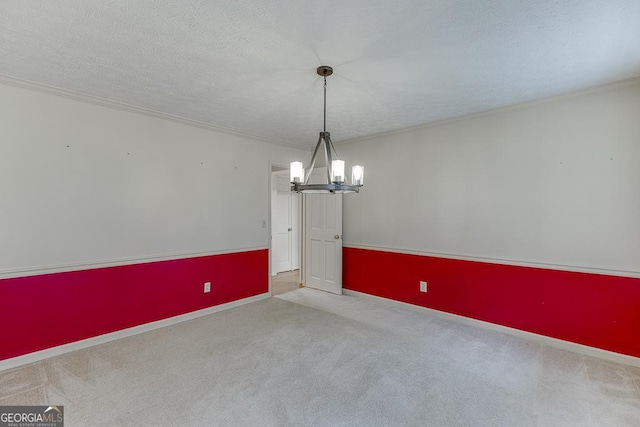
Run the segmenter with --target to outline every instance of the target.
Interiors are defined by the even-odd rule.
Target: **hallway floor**
[[[278,273],[276,276],[272,276],[271,280],[272,288],[272,295],[274,296],[278,295],[295,290],[301,287],[300,269],[291,271]]]

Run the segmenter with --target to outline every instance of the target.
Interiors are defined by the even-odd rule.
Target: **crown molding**
[[[89,95],[53,86],[0,74],[0,83],[7,85],[41,92],[83,102],[114,109],[166,120],[185,125],[211,131],[297,149],[311,151],[310,146],[297,144],[214,125],[184,117],[126,103]],[[618,88],[640,84],[640,76],[577,91],[492,109],[482,111],[465,115],[392,130],[335,142],[334,145],[343,145],[364,142],[380,138],[418,131],[430,128],[497,114],[564,99],[576,97]]]
[[[624,87],[636,85],[640,84],[640,76],[632,78],[618,81],[576,91],[552,96],[539,99],[481,111],[456,117],[433,121],[414,126],[406,127],[345,140],[333,144],[338,145],[343,145],[355,143],[366,142],[372,140],[400,134],[409,133],[426,129],[474,119],[498,114],[521,109],[536,105],[545,104],[559,100],[572,98]]]
[[[160,119],[189,126],[248,139],[299,149],[308,150],[308,147],[280,140],[270,138],[220,126],[214,125],[184,117],[130,104],[73,91],[54,86],[22,79],[0,74],[0,83],[10,86],[31,90],[104,107]]]

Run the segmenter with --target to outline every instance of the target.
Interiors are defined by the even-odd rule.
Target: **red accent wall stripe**
[[[268,249],[252,251],[75,271],[0,280],[0,360],[9,358],[171,317],[268,292]],[[203,293],[203,283],[211,281],[211,293]]]
[[[343,286],[348,289],[480,320],[640,358],[640,279],[605,275],[488,263],[344,247],[343,258]],[[419,292],[420,280],[428,281],[428,293]]]

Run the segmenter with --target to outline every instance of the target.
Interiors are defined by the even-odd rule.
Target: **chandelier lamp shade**
[[[291,190],[300,193],[330,193],[335,194],[359,192],[364,183],[364,166],[354,165],[351,172],[351,182],[347,183],[345,175],[345,162],[339,159],[329,133],[326,129],[326,99],[327,77],[333,74],[333,69],[328,66],[319,66],[316,73],[324,78],[324,122],[323,131],[319,133],[319,138],[312,156],[310,164],[306,171],[302,162],[295,161],[290,163],[290,180],[292,185]],[[309,183],[319,155],[324,156],[325,164],[325,170],[321,178],[325,183]]]

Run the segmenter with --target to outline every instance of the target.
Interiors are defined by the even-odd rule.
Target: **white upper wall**
[[[365,185],[360,194],[345,197],[344,245],[357,245],[458,256],[631,272],[640,273],[640,80],[631,83],[536,103],[468,118],[346,144],[338,148],[350,165],[356,163],[366,166]]]
[[[262,227],[262,220],[268,220],[269,160],[284,164],[293,159],[306,159],[308,152],[190,126],[31,90],[0,84],[0,274],[40,268],[267,247],[269,230]]]

